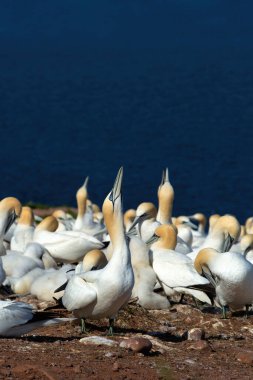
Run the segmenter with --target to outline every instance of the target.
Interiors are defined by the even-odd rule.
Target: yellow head
[[[33,212],[31,208],[27,206],[23,206],[25,207],[22,207],[21,214],[18,220],[18,224],[21,224],[29,226],[33,226],[34,222],[34,216]]]
[[[167,224],[168,225],[161,225],[155,229],[155,236],[159,238],[158,239],[154,244],[153,242],[152,248],[160,248],[174,250],[177,244],[177,229],[174,225],[170,224],[171,225]]]
[[[58,227],[58,223],[57,219],[53,216],[49,216],[44,219],[44,220],[40,222],[36,228],[36,230],[43,230],[51,232],[55,232]]]
[[[214,249],[210,248],[205,248],[201,250],[200,251],[196,257],[194,262],[194,266],[198,273],[201,274],[203,273],[203,269],[208,270],[209,270],[209,266],[212,260],[214,260],[219,254],[219,252]]]

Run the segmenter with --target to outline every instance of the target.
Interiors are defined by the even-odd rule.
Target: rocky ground
[[[234,379],[253,379],[253,314],[246,319],[244,315],[229,315],[229,319],[225,320],[220,319],[219,309],[205,308],[200,312],[188,298],[184,304],[174,304],[170,310],[158,311],[148,311],[135,304],[129,304],[127,309],[120,311],[115,328],[115,335],[111,337],[106,336],[107,320],[89,321],[87,326],[89,330],[86,335],[81,334],[79,325],[75,322],[68,322],[64,324],[36,330],[18,339],[0,339],[1,348],[0,367],[0,379],[98,379]],[[126,339],[139,337],[146,338],[152,343],[151,351],[142,353],[147,341]],[[26,297],[22,300],[35,304],[40,309],[44,309],[49,305],[35,300],[30,297]],[[64,310],[53,308],[54,314],[62,316],[71,315]],[[98,338],[107,338],[101,343]],[[81,343],[80,338],[87,338]],[[130,345],[130,349],[123,347]]]

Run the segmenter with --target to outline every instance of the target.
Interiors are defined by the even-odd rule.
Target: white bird
[[[200,274],[208,279],[215,289],[216,295],[216,302],[222,309],[224,318],[226,318],[226,307],[229,307],[233,310],[237,310],[241,309],[245,306],[251,305],[253,301],[253,265],[243,257],[240,253],[228,252],[221,253],[214,249],[206,248],[199,252],[195,260],[194,265],[199,274]]]
[[[50,256],[46,249],[41,245],[37,243],[28,243],[24,253],[19,252],[15,251],[10,251],[6,253],[8,254],[2,257],[3,268],[6,274],[6,276],[18,278],[21,277],[28,272],[35,268],[41,268],[50,267],[55,265],[55,263]],[[8,277],[6,280],[8,281]]]
[[[73,274],[72,270],[74,270],[73,266],[69,264],[64,264],[61,268],[57,270],[55,269],[51,269],[44,271],[31,283],[30,288],[30,293],[38,299],[42,301],[52,301],[59,298],[63,296],[63,292],[55,294],[54,292],[56,288],[57,288],[67,281]]]
[[[192,245],[191,245],[193,249],[196,248],[200,247],[203,244],[206,237],[205,229],[206,225],[206,218],[204,214],[198,212],[188,217],[191,224],[192,230],[193,240]]]
[[[3,199],[0,203],[0,256],[5,255],[6,251],[6,250],[3,243],[4,236],[7,232],[16,219],[16,218],[20,216],[22,206],[21,205],[17,198],[12,197],[8,197]]]
[[[179,252],[175,251],[175,249],[177,242],[177,234],[176,227],[172,225],[161,225],[156,229],[154,237],[148,243],[155,241],[150,248],[150,258],[154,270],[160,283],[162,286],[167,296],[173,296],[179,293],[184,294],[189,294],[203,302],[211,304],[209,297],[204,292],[190,288],[191,286],[208,284],[208,280],[204,279],[197,273],[191,260],[185,255]]]
[[[149,202],[143,202],[137,207],[136,212],[136,216],[132,223],[132,224],[128,229],[128,235],[131,236],[134,230],[134,229],[136,225],[137,230],[137,234],[145,243],[152,236],[153,236],[155,230],[160,224],[161,223],[156,220],[157,210],[153,203]]]
[[[150,263],[149,254],[149,249],[145,243],[138,237],[133,236],[130,240],[129,246],[131,254],[131,261],[134,273],[134,287],[132,291],[132,298],[137,298],[137,303],[143,307],[147,309],[169,309],[170,304],[166,296],[159,294],[154,292],[155,285],[157,282],[157,277],[155,272]]]
[[[57,219],[58,223],[58,227],[56,231],[56,232],[65,231],[67,230],[68,231],[73,229],[74,221],[75,221],[73,217],[71,215],[60,209],[57,209],[51,214]]]
[[[253,264],[253,234],[247,234],[243,236],[240,242],[240,246],[241,250],[240,251],[244,256],[247,260]]]
[[[0,301],[0,336],[11,337],[15,337],[20,336],[40,327],[47,326],[68,321],[73,320],[73,318],[52,318],[52,314],[43,312],[44,313],[36,312],[34,311],[32,306],[26,303],[22,302],[17,302],[9,300]]]
[[[11,250],[14,250],[23,252],[25,249],[27,244],[31,242],[32,242],[35,227],[34,226],[34,217],[32,209],[29,207],[22,207],[20,218],[18,219],[17,224],[12,237],[10,246]]]
[[[199,251],[204,248],[212,248],[220,252],[225,252],[229,251],[231,247],[238,239],[240,235],[240,231],[241,227],[238,221],[234,216],[230,215],[224,215],[217,220],[208,234],[202,245],[198,248],[195,249],[190,253],[186,255],[194,261]]]
[[[102,249],[106,245],[95,238],[83,232],[79,231],[69,231],[53,232],[57,229],[58,225],[57,219],[52,216],[49,216],[42,221],[36,228],[34,234],[34,241],[35,241],[41,244],[48,250],[51,255],[57,262],[64,263],[75,263],[82,259],[86,253],[94,249]]]
[[[124,231],[121,194],[121,187],[123,172],[122,167],[118,173],[112,190],[106,198],[103,205],[103,212],[107,229],[110,236],[113,247],[113,254],[111,259],[103,269],[88,272],[71,277],[66,287],[62,300],[63,305],[70,311],[73,311],[75,316],[82,319],[88,318],[90,319],[109,318],[110,325],[109,332],[112,334],[113,322],[119,310],[127,303],[130,298],[134,283],[134,279],[129,250]]]
[[[74,224],[73,230],[85,232],[89,235],[93,236],[102,237],[104,230],[104,226],[101,226],[100,222],[98,223],[94,221],[94,217],[93,208],[92,202],[88,198],[88,193],[87,188],[89,177],[87,177],[83,185],[78,190],[76,194],[77,204],[78,208],[78,212],[76,220]],[[96,205],[93,207],[98,210]]]

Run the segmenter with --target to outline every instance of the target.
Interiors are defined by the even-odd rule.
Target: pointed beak
[[[114,204],[117,198],[119,198],[121,195],[121,190],[123,174],[123,167],[121,167],[118,172],[117,176],[115,180],[113,188],[110,194],[109,198],[112,202]]]
[[[149,247],[160,238],[156,235],[154,235],[152,236],[146,241],[146,245]]]
[[[234,240],[229,233],[225,239],[223,252],[228,252],[232,246],[234,241]]]
[[[5,235],[9,229],[14,222],[16,220],[17,216],[14,210],[10,213],[9,213],[7,221],[5,231]]]
[[[88,183],[89,179],[89,176],[87,176],[84,182],[83,187],[86,188],[87,188]]]
[[[162,173],[162,177],[161,182],[159,186],[159,188],[164,184],[165,180],[165,173],[163,169]]]
[[[191,216],[188,217],[189,221],[190,222],[186,222],[187,225],[191,227],[191,229],[195,231],[198,230],[199,225],[199,221],[193,217]]]
[[[147,219],[148,215],[145,213],[139,216],[136,216],[133,222],[128,231],[128,234],[132,232],[135,226],[142,221],[145,221],[143,220]],[[130,234],[129,236],[131,236]]]
[[[169,175],[168,168],[165,169],[164,179],[164,183],[167,182],[169,182]]]

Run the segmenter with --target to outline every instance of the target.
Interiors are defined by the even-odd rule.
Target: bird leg
[[[227,313],[226,315],[227,307],[226,306],[222,306],[222,317],[220,318],[225,319],[227,319]]]
[[[245,305],[245,318],[248,318],[249,316],[249,309],[250,305],[246,304],[248,305]]]
[[[113,334],[114,320],[114,318],[109,318],[109,328],[107,336],[108,334],[108,336],[112,336]]]
[[[85,322],[85,319],[83,318],[81,318],[81,324],[80,322],[81,328],[81,333],[87,333]]]

